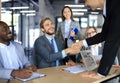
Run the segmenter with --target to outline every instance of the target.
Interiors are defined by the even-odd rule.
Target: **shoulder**
[[[63,22],[59,22],[58,25],[59,26],[65,25],[64,24],[64,20]]]
[[[10,42],[14,45],[21,46],[21,44],[17,42],[13,41]]]
[[[45,43],[46,39],[45,35],[38,37],[35,41],[35,45],[37,43],[38,44]]]
[[[13,41],[10,42],[16,47],[14,48],[16,48],[20,50],[21,49],[23,49],[23,47],[20,43]]]
[[[42,41],[44,38],[44,36],[42,36],[38,37],[35,41],[35,42],[38,41]]]

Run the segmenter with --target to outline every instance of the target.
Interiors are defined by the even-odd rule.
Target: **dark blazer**
[[[114,61],[118,50],[120,46],[120,13],[119,15],[120,11],[120,0],[106,0],[106,16],[105,21],[103,25],[101,33],[99,33],[93,37],[88,39],[86,39],[86,40],[88,44],[89,45],[90,45],[104,41],[105,41],[103,52],[103,57],[102,57],[100,65],[98,69],[98,73],[102,74],[103,75],[107,75]]]
[[[58,49],[59,52],[55,53],[54,54],[54,49],[52,47],[50,43],[44,34],[43,36],[41,36],[38,38],[36,40],[34,44],[34,48],[35,54],[37,58],[37,64],[38,68],[43,68],[55,66],[56,62],[56,60],[59,60],[61,64],[63,64],[62,59],[63,59],[62,56],[62,52],[63,48],[62,41],[55,37],[55,39]]]

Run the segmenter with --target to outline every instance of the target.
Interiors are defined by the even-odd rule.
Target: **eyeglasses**
[[[92,32],[87,32],[87,35],[90,35],[96,33],[96,31],[90,31]]]

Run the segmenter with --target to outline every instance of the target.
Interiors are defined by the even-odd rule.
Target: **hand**
[[[78,65],[76,63],[71,60],[70,60],[65,64],[68,66],[73,66]]]
[[[96,73],[98,72],[92,71],[86,71],[79,74],[81,75],[79,76],[84,77],[97,79],[101,79],[103,77],[101,77]]]
[[[73,46],[70,47],[75,48],[76,48],[80,50],[82,48],[83,44],[83,43],[84,42],[81,41],[77,42],[71,45]]]
[[[73,30],[71,31],[70,32],[70,36],[75,37],[75,34]]]
[[[84,59],[81,59],[80,63],[81,62],[84,66],[85,64],[85,63]]]
[[[81,51],[77,48],[70,48],[72,47],[65,49],[65,53],[67,54],[74,55],[79,53]]]
[[[32,75],[32,71],[27,69],[22,69],[18,70],[13,70],[11,74],[11,76],[20,78],[24,79],[30,77]]]
[[[31,66],[30,66],[26,69],[28,69],[34,72],[37,71],[37,67],[33,65]]]

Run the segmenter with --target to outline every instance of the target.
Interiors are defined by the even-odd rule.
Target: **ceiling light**
[[[99,12],[91,12],[91,14],[99,14]]]
[[[84,3],[83,5],[66,5],[64,6],[75,7],[85,7]]]
[[[36,11],[34,10],[22,10],[24,11],[20,11],[20,13],[34,13]]]
[[[37,14],[26,14],[26,16],[35,16]]]
[[[72,9],[73,12],[76,11],[74,12],[78,11],[87,12],[89,10],[85,9]]]
[[[28,9],[30,7],[26,6],[24,7],[10,7],[10,9]]]
[[[73,15],[78,15],[76,16],[80,15],[78,16],[84,15],[83,11],[82,13],[74,12],[73,11]]]

